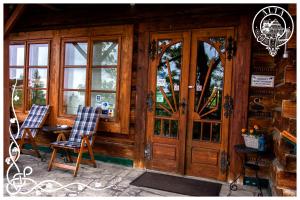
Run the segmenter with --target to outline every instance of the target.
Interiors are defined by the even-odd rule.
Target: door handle
[[[183,98],[181,102],[180,101],[179,106],[183,107],[182,108],[182,114],[185,114],[185,112],[187,105],[185,98]]]

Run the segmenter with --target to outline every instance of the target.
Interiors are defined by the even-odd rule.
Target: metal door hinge
[[[149,143],[147,144],[146,144],[144,152],[144,158],[147,160],[151,160],[152,158],[152,147],[150,143]]]
[[[153,111],[153,102],[154,104],[153,99],[154,94],[152,91],[148,93],[147,96],[146,104],[147,104],[148,111],[151,112]]]
[[[225,110],[224,115],[226,118],[230,117],[232,115],[233,109],[233,98],[227,94],[225,97],[225,102],[223,106],[224,110]]]
[[[152,61],[156,56],[157,52],[156,41],[154,40],[152,40],[149,45],[149,56]]]
[[[236,42],[234,41],[232,36],[230,36],[227,41],[226,52],[227,50],[227,59],[230,59],[228,60],[232,59],[235,54],[236,50]]]
[[[227,172],[229,166],[229,162],[228,153],[224,151],[222,151],[220,161],[220,169],[223,174]]]

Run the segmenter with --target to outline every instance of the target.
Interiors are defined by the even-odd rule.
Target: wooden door
[[[191,60],[189,86],[188,116],[187,127],[186,162],[186,174],[196,176],[212,178],[222,180],[226,180],[226,166],[228,147],[229,115],[230,111],[224,109],[224,103],[230,103],[231,87],[232,63],[232,59],[229,54],[228,49],[230,38],[235,36],[232,28],[224,29],[205,29],[192,31],[191,48]]]
[[[190,41],[190,32],[178,32],[180,33],[163,34],[155,33],[150,35],[150,62],[148,92],[147,102],[148,106],[147,111],[147,142],[145,152],[145,162],[147,168],[184,174],[184,168],[185,146],[186,124],[188,86]]]

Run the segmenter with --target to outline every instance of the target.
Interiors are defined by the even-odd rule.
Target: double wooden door
[[[224,104],[230,102],[231,86],[232,58],[229,57],[228,46],[228,41],[234,36],[234,32],[232,28],[220,28],[216,29],[205,29],[171,33],[152,33],[150,37],[150,61],[147,103],[147,119],[145,157],[146,168],[194,176],[207,177],[222,180],[226,180],[226,169],[229,121],[229,110],[224,109]]]

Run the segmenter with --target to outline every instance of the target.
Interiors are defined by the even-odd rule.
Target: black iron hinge
[[[226,52],[227,50],[227,59],[230,59],[228,60],[232,59],[235,54],[236,50],[236,43],[233,38],[234,37],[230,36],[227,41]]]
[[[153,111],[153,102],[154,104],[153,99],[154,94],[152,91],[148,93],[146,102],[148,111],[151,112]]]
[[[150,143],[147,143],[145,147],[144,154],[144,156],[146,160],[151,160],[152,158],[152,147]]]
[[[152,40],[149,45],[149,56],[152,61],[156,56],[157,52],[156,41],[154,40]]]
[[[227,152],[223,151],[222,150],[220,161],[220,169],[223,174],[227,172],[229,165],[229,157]]]
[[[225,97],[225,101],[223,107],[225,111],[224,114],[225,117],[227,118],[231,116],[233,111],[233,98],[227,94]]]

